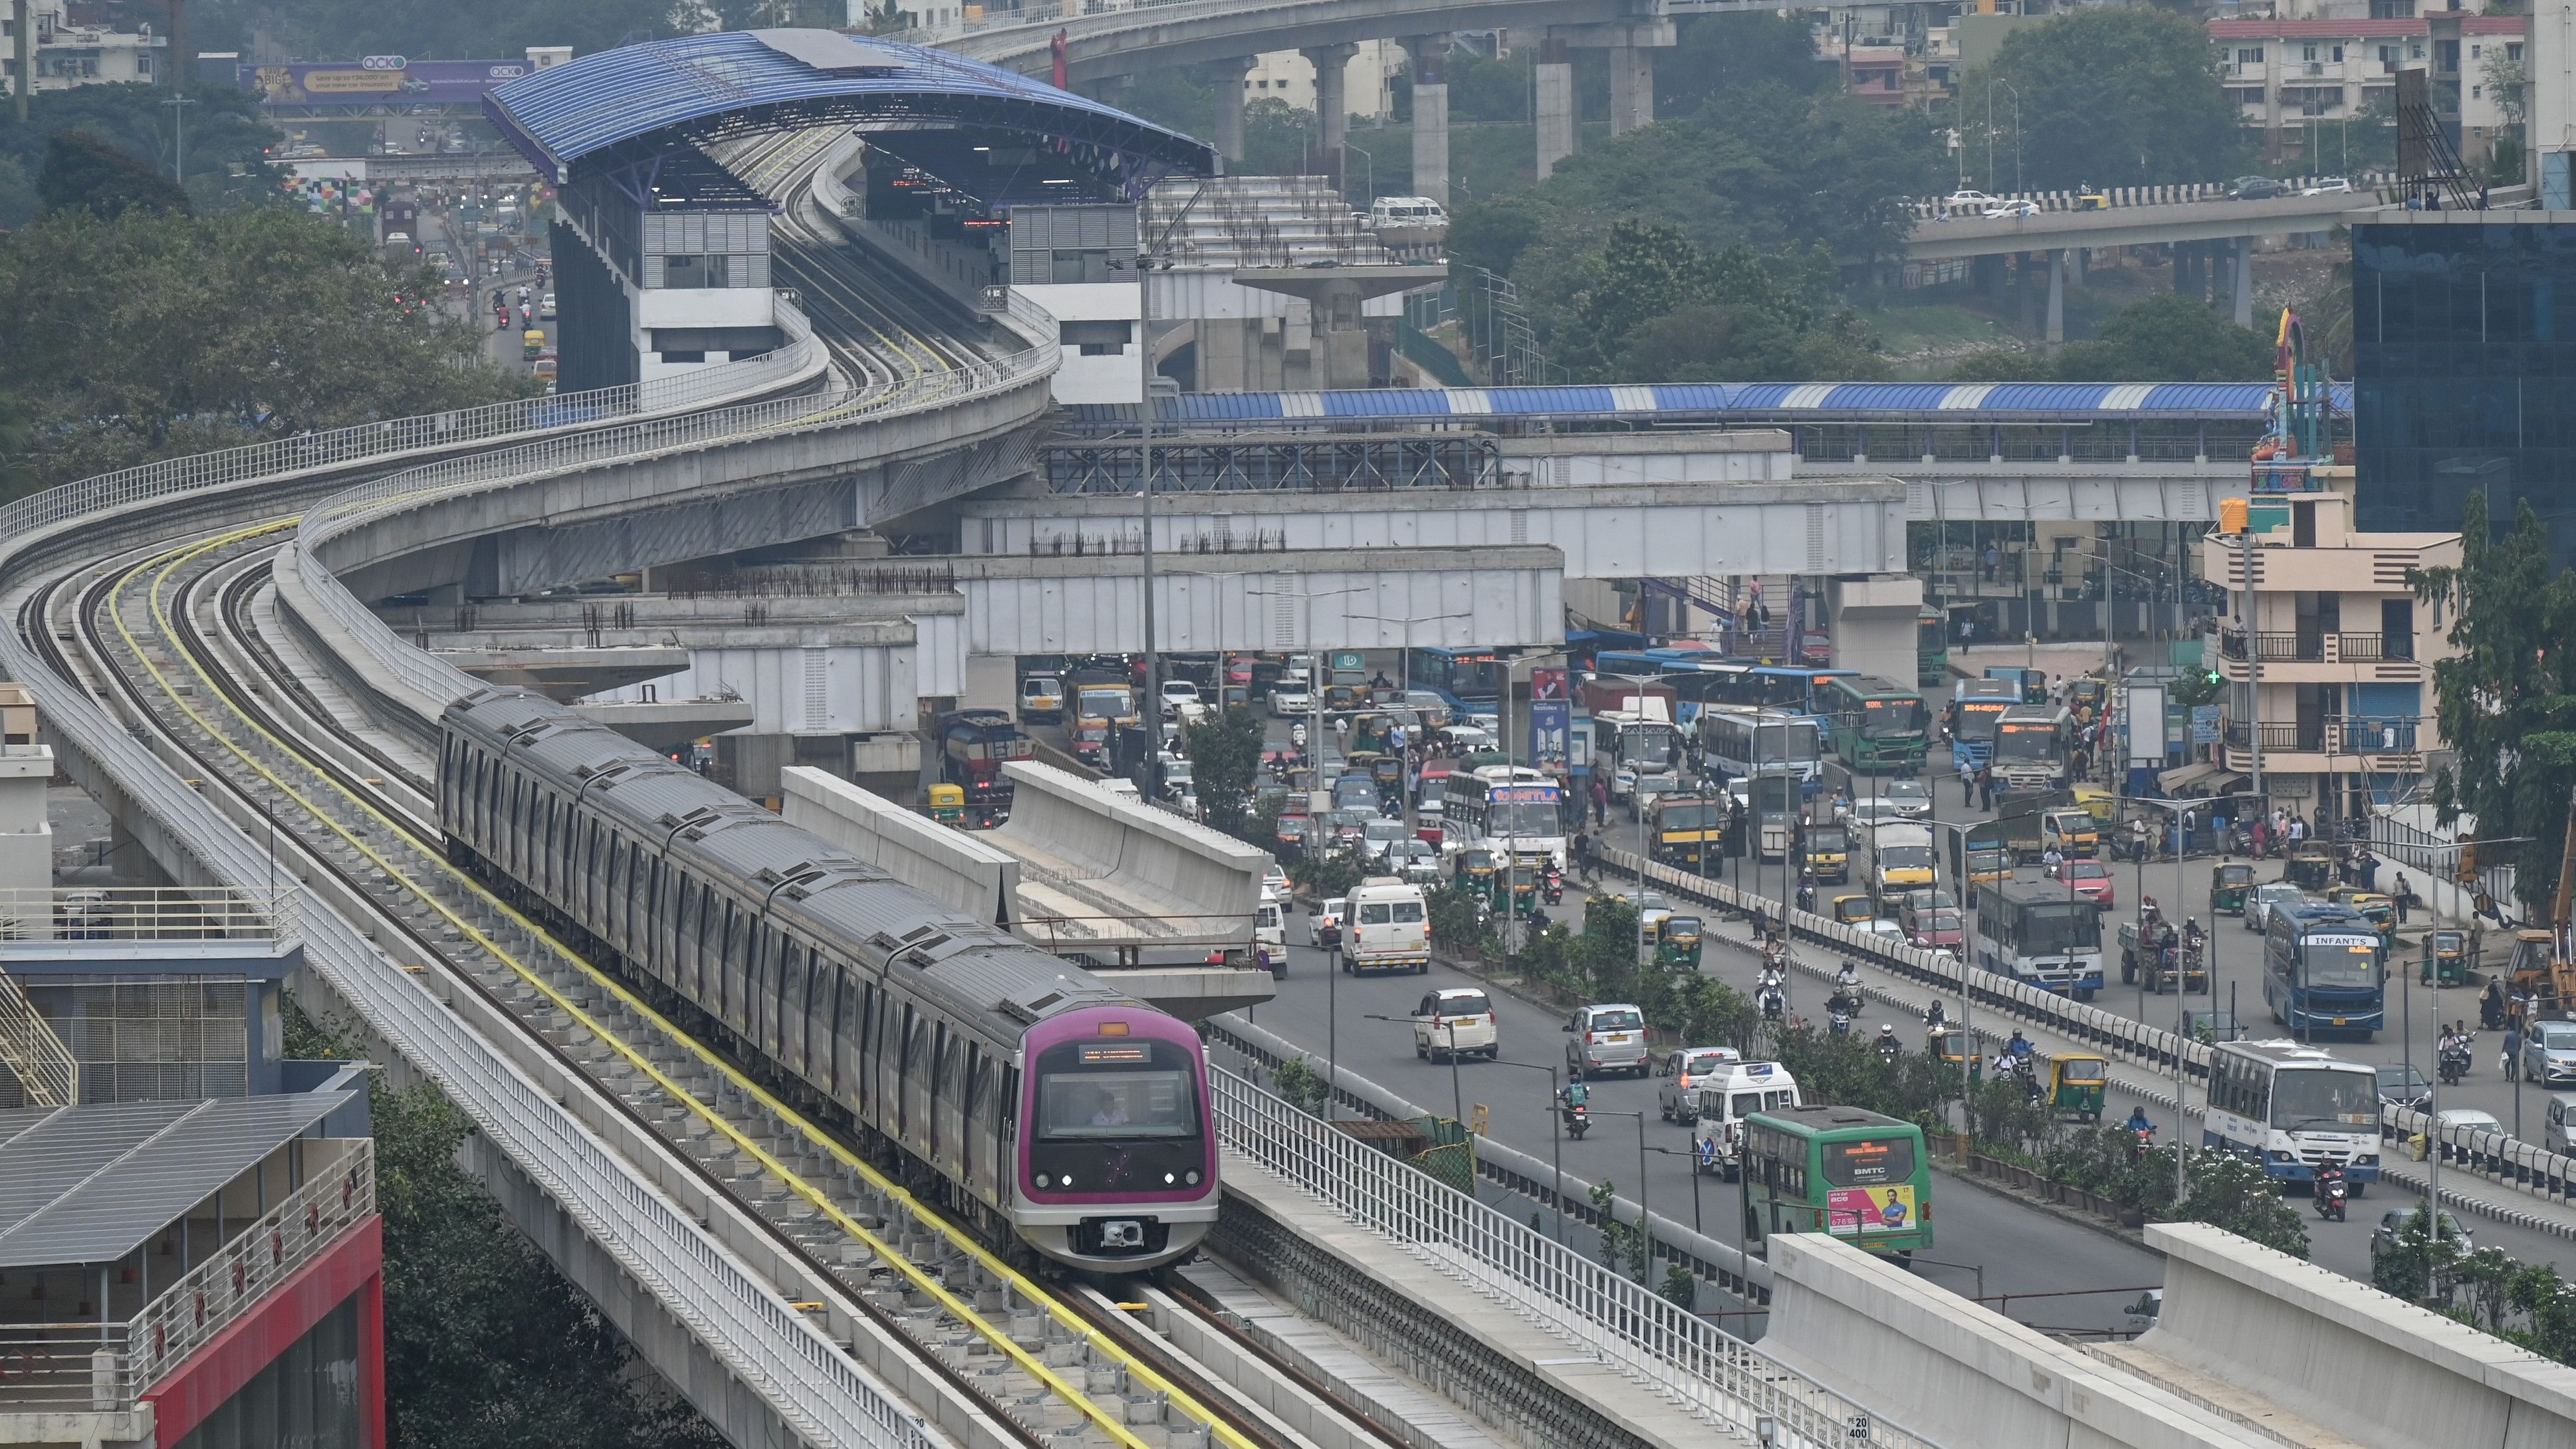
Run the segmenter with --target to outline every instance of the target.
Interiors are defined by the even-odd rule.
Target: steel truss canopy
[[[582,174],[642,164],[673,141],[700,141],[837,124],[885,128],[968,128],[1030,138],[1058,164],[1130,193],[1164,173],[1215,174],[1214,148],[1111,107],[1012,72],[937,50],[819,30],[773,29],[701,34],[617,48],[539,70],[489,92],[484,103],[489,117],[546,178],[561,186]]]

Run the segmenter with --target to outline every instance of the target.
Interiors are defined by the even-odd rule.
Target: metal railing
[[[275,940],[294,935],[293,903],[256,893],[225,888],[150,887],[0,889],[0,958],[5,958],[9,942],[89,940]]]
[[[561,437],[405,470],[334,495],[306,512],[296,534],[294,567],[317,605],[402,684],[434,700],[451,701],[482,687],[482,682],[402,639],[343,586],[319,554],[335,539],[373,520],[462,493],[666,452],[863,422],[913,409],[968,401],[1048,375],[1062,362],[1059,346],[1045,345],[956,369],[919,373],[902,381],[750,403]]]
[[[265,1296],[375,1211],[374,1143],[362,1137],[284,1197],[275,1208],[230,1238],[127,1321],[0,1325],[0,1405],[73,1406],[95,1412],[125,1412],[173,1369],[231,1325]]]
[[[2418,752],[2422,720],[2416,717],[2355,717],[2335,716],[2306,721],[2262,721],[2259,730],[2264,751],[2319,753],[2337,755],[2411,755]],[[2228,721],[2223,730],[2226,745],[2234,749],[2246,749],[2255,731],[2247,721]]]
[[[877,1449],[937,1449],[909,1406],[777,1293],[775,1286],[605,1143],[568,1108],[337,913],[315,909],[300,916],[307,965],[473,1120],[478,1130],[675,1319],[807,1444]],[[56,675],[15,628],[0,630],[0,670],[29,686],[56,742],[75,748],[102,777],[193,852],[214,877],[246,891],[269,879],[269,857],[207,798],[181,781],[79,682]],[[97,512],[235,478],[182,470],[151,479],[86,480],[0,507],[0,580],[21,588],[25,552],[49,531]]]
[[[1892,1423],[1634,1282],[1383,1152],[1375,1150],[1233,1073],[1210,1068],[1216,1122],[1224,1145],[1401,1247],[1429,1267],[1539,1323],[1702,1420],[1750,1438],[1759,1418],[1772,1417],[1792,1444],[1843,1445],[1856,1418],[1869,1423],[1871,1444],[1928,1447],[1935,1443]]]
[[[61,1107],[78,1103],[80,1074],[77,1060],[9,973],[0,970],[0,1064],[16,1079],[19,1097],[30,1106]]]

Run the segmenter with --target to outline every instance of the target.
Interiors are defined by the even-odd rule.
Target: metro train
[[[741,1056],[766,1062],[803,1098],[937,1178],[948,1206],[997,1245],[1014,1237],[1045,1258],[1080,1268],[1135,1272],[1186,1259],[1211,1229],[1220,1201],[1204,1049],[1193,1028],[985,922],[978,922],[618,733],[525,690],[484,689],[446,709],[437,776],[438,815],[450,858],[529,911],[689,1009]]]

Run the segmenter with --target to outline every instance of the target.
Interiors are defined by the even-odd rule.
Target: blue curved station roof
[[[1124,172],[1160,169],[1214,174],[1214,150],[1202,142],[1028,77],[937,50],[827,31],[774,29],[707,33],[620,47],[532,72],[487,94],[486,112],[538,169],[560,185],[581,162],[663,133],[688,140],[843,122],[969,125],[1045,138],[1071,159],[1092,158]]]
[[[1229,425],[1287,423],[1475,421],[1494,418],[1844,421],[2029,423],[2066,420],[2257,421],[2267,416],[2268,383],[2027,383],[1973,384],[1869,382],[1624,385],[1183,394],[1164,403],[1157,416],[1181,424]],[[2349,384],[2334,387],[2334,408],[2350,412]],[[1110,409],[1077,409],[1077,414],[1108,420]]]

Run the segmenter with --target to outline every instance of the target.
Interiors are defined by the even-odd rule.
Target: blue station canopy
[[[706,33],[621,47],[532,72],[487,94],[484,105],[495,123],[544,175],[560,186],[588,165],[619,164],[678,140],[695,141],[832,124],[968,127],[1026,136],[1074,165],[1125,185],[1166,172],[1215,173],[1214,149],[1197,140],[1017,73],[922,47],[805,28]]]

